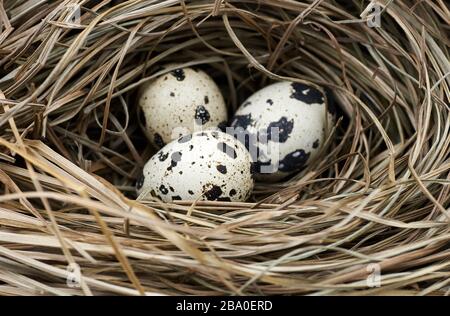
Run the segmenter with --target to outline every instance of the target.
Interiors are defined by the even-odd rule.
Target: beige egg
[[[160,148],[175,138],[201,130],[205,130],[219,127],[220,128],[225,128],[227,120],[227,111],[224,99],[218,86],[208,74],[202,70],[190,68],[178,68],[160,76],[142,87],[139,100],[139,104],[145,116],[145,122],[148,137],[153,144]],[[175,65],[169,65],[165,68],[173,68]]]
[[[147,162],[137,183],[137,191],[145,197],[154,196],[166,202],[178,200],[192,200],[235,201],[244,201],[250,196],[254,184],[252,174],[253,169],[250,155],[245,146],[230,135],[219,131],[205,131],[183,136],[166,145]]]
[[[244,143],[252,155],[255,165],[255,178],[260,181],[277,181],[301,169],[316,159],[324,142],[329,128],[332,124],[333,115],[329,113],[324,95],[315,88],[303,84],[285,81],[272,84],[256,92],[243,102],[231,122],[230,132]]]

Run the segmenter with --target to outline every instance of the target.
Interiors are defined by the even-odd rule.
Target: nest
[[[55,1],[5,0],[0,3],[0,78],[0,295],[101,295],[105,294],[271,295],[277,294],[352,295],[402,294],[409,295],[444,295],[450,293],[449,170],[450,120],[449,10],[443,0],[433,1],[293,1],[271,0],[219,1],[148,0],[128,1]],[[205,69],[222,87],[231,114],[253,92],[276,80],[290,80],[314,85],[330,91],[331,101],[337,108],[337,121],[319,159],[282,183],[257,183],[251,199],[244,203],[223,202],[136,200],[135,183],[144,164],[155,152],[146,139],[136,97],[139,86],[162,73],[160,65],[173,62]]]

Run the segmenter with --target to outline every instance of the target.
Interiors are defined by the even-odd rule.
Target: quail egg
[[[328,111],[324,95],[313,87],[293,82],[284,81],[269,85],[253,94],[240,106],[231,122],[231,133],[246,145],[252,156],[255,166],[255,178],[260,181],[277,181],[302,168],[315,159],[324,141],[331,122],[332,115]]]
[[[197,200],[195,199],[218,201],[244,201],[250,196],[254,184],[252,176],[252,162],[251,157],[245,146],[230,135],[217,130],[208,130],[182,136],[168,144],[156,153],[145,165],[142,175],[137,183],[138,194],[145,196],[152,195],[166,202],[178,200]]]
[[[147,134],[151,142],[159,148],[163,147],[167,143],[176,138],[200,130],[204,130],[213,127],[218,127],[225,128],[227,120],[227,111],[224,99],[219,88],[210,76],[205,72],[199,69],[189,68],[178,68],[158,77],[154,80],[144,85],[141,89],[139,100],[139,104],[144,114]],[[177,65],[170,64],[165,68],[173,68]]]

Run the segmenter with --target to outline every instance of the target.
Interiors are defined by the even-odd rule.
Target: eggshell
[[[231,133],[247,146],[255,163],[255,178],[260,181],[277,181],[302,168],[315,159],[325,139],[328,130],[331,125],[330,119],[332,116],[328,112],[324,95],[315,88],[303,84],[284,81],[272,84],[258,91],[249,97],[236,112],[231,124]]]
[[[249,197],[253,188],[252,167],[251,157],[244,145],[238,141],[232,136],[219,131],[209,130],[186,135],[166,145],[149,160],[144,167],[142,176],[137,183],[137,189],[139,194],[143,193],[143,197],[148,197],[152,195],[166,202],[178,200],[195,200],[199,198],[203,200],[230,201],[244,201]]]
[[[143,86],[140,93],[139,104],[144,113],[147,132],[148,137],[153,144],[160,148],[170,141],[183,135],[189,134],[199,130],[218,127],[225,127],[227,120],[227,112],[225,103],[223,97],[219,88],[210,76],[202,70],[190,68],[179,68],[160,76],[154,80]],[[172,68],[177,65],[166,65],[167,69]]]

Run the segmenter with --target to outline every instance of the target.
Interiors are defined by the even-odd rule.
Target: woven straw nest
[[[55,1],[5,0],[0,3],[0,79],[0,294],[77,294],[191,294],[195,295],[342,294],[383,294],[444,295],[450,292],[449,172],[450,118],[449,10],[444,1],[372,1],[381,8],[379,25],[370,13],[369,1],[310,0],[306,1],[272,0],[217,1],[143,0],[118,1],[60,0]],[[246,203],[183,201],[165,204],[157,200],[136,201],[134,184],[144,163],[156,151],[146,141],[136,100],[138,87],[161,73],[160,65],[173,62],[205,68],[222,87],[231,114],[247,96],[266,84],[283,78],[329,88],[338,109],[338,119],[321,157],[289,180],[275,184],[258,183],[250,200]],[[80,21],[75,15],[79,3]]]

